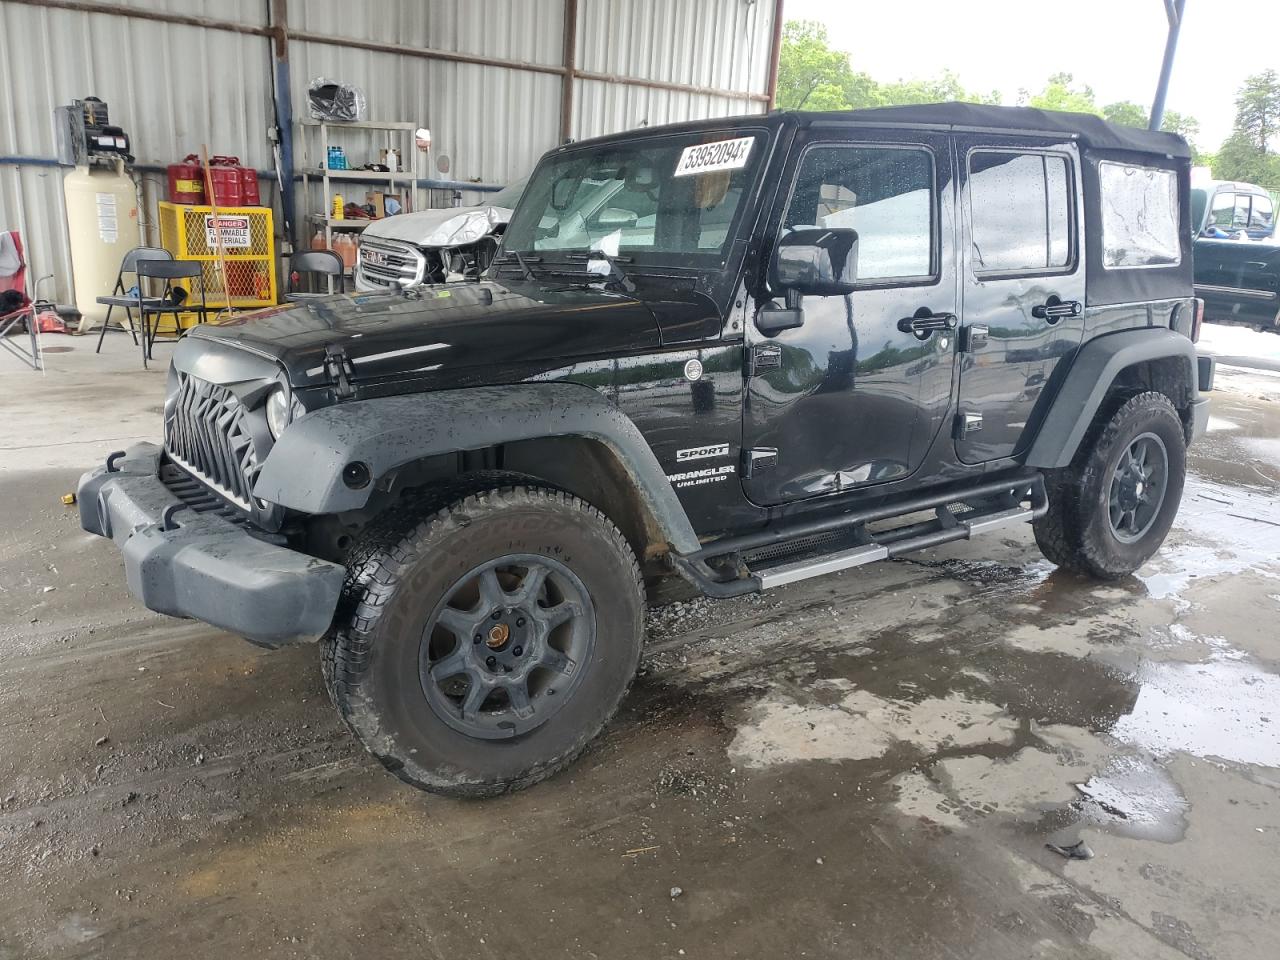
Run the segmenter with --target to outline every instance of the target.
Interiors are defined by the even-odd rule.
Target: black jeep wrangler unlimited
[[[332,296],[195,328],[175,349],[164,412],[164,442],[115,453],[79,483],[82,526],[122,549],[130,590],[154,611],[199,619],[266,645],[322,635],[322,670],[333,699],[356,736],[398,777],[426,789],[474,797],[530,785],[570,763],[610,719],[634,676],[641,652],[646,581],[674,571],[710,597],[736,596],[1028,522],[1048,559],[1080,574],[1110,579],[1132,573],[1161,545],[1183,493],[1186,445],[1205,428],[1213,362],[1195,354],[1199,304],[1192,296],[1188,148],[1181,138],[1036,110],[951,104],[826,114],[776,114],[675,125],[560,146],[540,161],[484,280],[386,293]]]

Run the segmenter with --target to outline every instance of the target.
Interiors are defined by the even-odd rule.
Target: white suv
[[[440,282],[478,277],[488,265],[527,181],[527,177],[512,183],[489,197],[487,203],[475,206],[432,209],[392,216],[370,223],[359,238],[359,254],[355,275],[357,289],[368,292],[392,289],[428,282]]]

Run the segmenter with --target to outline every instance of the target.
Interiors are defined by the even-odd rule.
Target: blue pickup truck
[[[1275,203],[1268,191],[1253,184],[1225,181],[1194,181],[1191,193],[1194,240],[1194,280],[1196,295],[1205,301],[1204,319],[1213,322],[1239,324],[1280,333],[1280,243],[1275,234]]]

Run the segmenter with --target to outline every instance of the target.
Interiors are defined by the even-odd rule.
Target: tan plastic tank
[[[133,181],[124,172],[123,161],[116,161],[114,168],[78,166],[65,175],[64,194],[73,276],[76,307],[82,313],[81,334],[104,322],[107,308],[96,303],[97,297],[111,295],[124,254],[141,243],[136,190]],[[124,320],[123,311],[116,311],[115,315]]]

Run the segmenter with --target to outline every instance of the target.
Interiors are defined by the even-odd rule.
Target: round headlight
[[[286,389],[282,386],[276,386],[268,396],[266,403],[266,415],[268,427],[273,437],[277,440],[291,420],[291,411]]]

